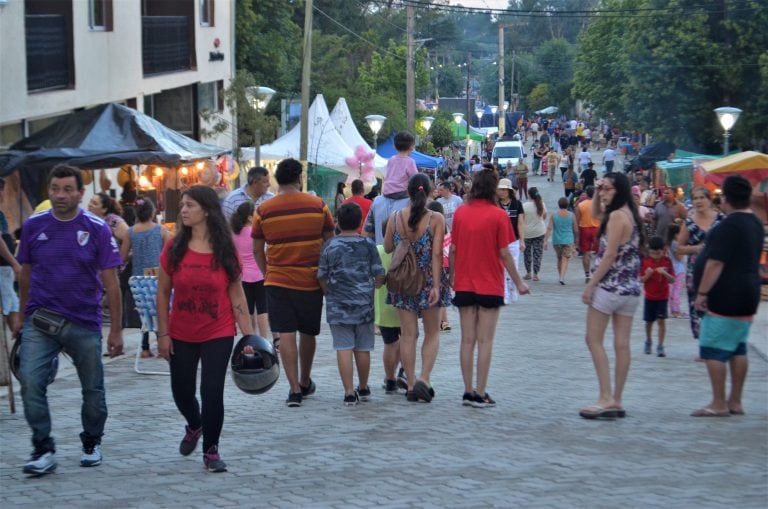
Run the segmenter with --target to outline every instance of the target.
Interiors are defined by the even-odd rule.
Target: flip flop
[[[580,410],[579,414],[582,418],[589,419],[613,419],[619,416],[619,409],[607,409],[598,405],[592,405],[587,407]]]
[[[710,408],[705,407],[696,410],[691,413],[690,416],[697,417],[730,417],[731,413],[728,411],[719,413],[715,411]]]

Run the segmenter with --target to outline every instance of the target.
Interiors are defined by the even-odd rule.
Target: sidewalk
[[[71,369],[64,368],[49,391],[59,466],[57,474],[34,480],[22,475],[21,466],[30,455],[30,432],[21,412],[10,416],[4,397],[0,401],[0,507],[152,508],[157,507],[318,507],[345,508],[378,506],[391,508],[580,507],[605,508],[628,507],[764,508],[768,502],[768,361],[752,354],[744,402],[747,416],[716,419],[692,418],[688,414],[708,401],[710,390],[705,366],[692,360],[698,351],[686,320],[668,320],[667,358],[642,355],[643,323],[636,314],[632,339],[633,363],[625,393],[626,419],[599,423],[579,418],[577,409],[593,402],[598,388],[591,359],[584,343],[583,275],[579,259],[572,260],[566,287],[558,285],[553,251],[547,250],[539,282],[532,283],[533,294],[502,310],[497,331],[489,389],[499,406],[480,410],[461,406],[462,382],[458,361],[460,340],[457,311],[448,311],[453,331],[441,334],[441,349],[432,378],[437,398],[430,404],[408,404],[403,397],[383,394],[380,340],[372,357],[371,386],[374,400],[349,409],[342,406],[342,390],[328,328],[323,324],[312,376],[319,389],[299,410],[284,406],[288,390],[284,375],[270,392],[257,397],[240,392],[228,378],[225,394],[226,414],[220,449],[230,472],[212,475],[203,471],[200,448],[190,457],[181,457],[177,451],[184,424],[172,401],[168,377],[134,374],[133,358],[139,337],[135,330],[126,335],[127,355],[106,362],[107,397],[110,413],[103,442],[104,465],[89,470],[78,467],[80,386]],[[533,176],[531,185],[540,187],[551,211],[560,187]],[[750,343],[765,342],[756,322]],[[165,361],[145,360],[146,367]],[[609,331],[605,344],[611,352]]]

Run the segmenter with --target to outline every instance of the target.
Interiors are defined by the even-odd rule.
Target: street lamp
[[[276,91],[268,87],[258,86],[250,86],[245,89],[246,98],[257,116],[256,120],[256,124],[254,132],[254,166],[260,166],[261,122],[261,115]]]
[[[374,153],[377,149],[377,136],[383,125],[386,120],[386,117],[381,115],[374,115],[376,114],[366,116],[365,119],[370,129],[374,135]]]
[[[724,130],[724,155],[728,155],[729,149],[729,145],[730,131],[737,121],[742,111],[741,109],[730,107],[719,107],[714,110],[720,123]]]
[[[434,117],[428,116],[421,118],[421,121],[422,125],[427,132],[430,130],[431,126],[434,121]]]
[[[498,106],[494,105],[491,106],[491,111],[494,118],[494,126],[496,123],[496,114],[498,110]]]
[[[484,112],[483,109],[478,108],[478,109],[475,110],[475,113],[477,117],[478,121],[478,127],[482,127],[482,117]]]
[[[456,138],[458,138],[459,134],[459,125],[462,121],[465,114],[457,112],[452,114],[455,123],[457,127],[456,128]]]

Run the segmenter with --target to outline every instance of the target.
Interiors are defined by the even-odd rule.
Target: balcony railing
[[[36,91],[67,88],[73,83],[73,75],[70,56],[71,52],[67,30],[67,22],[64,15],[25,15],[25,26],[27,73],[27,91]]]
[[[192,51],[191,18],[184,16],[142,16],[142,40],[143,72],[145,76],[192,69],[194,64]]]

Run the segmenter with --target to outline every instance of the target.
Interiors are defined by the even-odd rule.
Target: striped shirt
[[[319,259],[324,240],[323,234],[334,231],[334,220],[328,208],[321,199],[305,193],[278,194],[259,205],[253,217],[252,238],[265,240],[267,247],[266,253],[267,265],[265,280],[265,286],[275,286],[304,291],[312,291],[320,288],[316,277]]]

